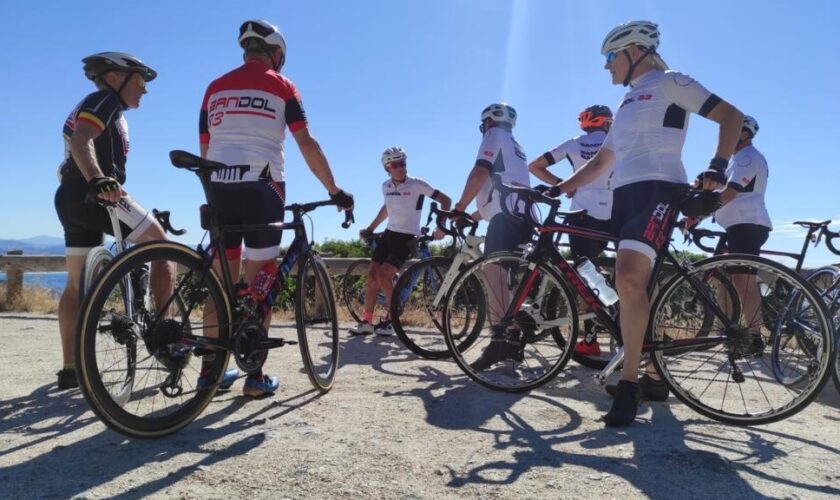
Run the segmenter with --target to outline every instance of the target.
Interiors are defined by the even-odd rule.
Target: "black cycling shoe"
[[[61,390],[75,388],[79,386],[77,379],[75,370],[71,368],[65,368],[57,372],[57,381],[58,389]]]
[[[670,391],[667,384],[661,379],[657,380],[644,373],[639,382],[640,396],[642,401],[664,402],[668,399]],[[612,396],[616,395],[617,385],[611,384],[605,387],[606,392]]]
[[[640,402],[640,395],[639,384],[621,380],[616,387],[616,392],[611,409],[608,413],[604,415],[603,420],[608,427],[626,427],[632,424],[635,419]]]
[[[490,343],[477,360],[470,364],[471,368],[476,371],[482,371],[486,370],[497,363],[509,359],[521,363],[524,359],[523,347],[520,341],[520,335],[518,331],[512,331],[510,332],[494,333]]]

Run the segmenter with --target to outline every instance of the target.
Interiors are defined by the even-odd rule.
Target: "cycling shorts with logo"
[[[373,262],[381,264],[386,263],[390,264],[399,269],[414,252],[416,245],[416,237],[412,234],[402,233],[389,230],[385,230],[379,239],[371,259]]]
[[[607,241],[592,239],[569,233],[569,242],[572,254],[575,258],[586,257],[591,260],[599,256],[607,247]],[[565,223],[579,227],[603,232],[610,233],[612,229],[610,221],[597,219],[587,214],[578,214],[566,217]]]
[[[103,243],[103,233],[114,235],[111,220],[106,209],[95,203],[85,203],[88,192],[88,183],[81,176],[65,176],[55,194],[54,200],[56,212],[63,227],[67,255],[85,256],[90,249]],[[132,242],[153,223],[152,215],[130,197],[126,195],[114,206],[120,223],[120,230],[124,239]]]
[[[248,182],[232,183],[211,183],[212,198],[216,206],[220,225],[265,224],[283,221],[285,212],[285,184],[266,180]],[[283,232],[279,230],[262,230],[243,232],[225,232],[224,244],[228,258],[237,259],[241,257],[241,244],[245,242],[245,258],[249,260],[269,260],[276,259]]]
[[[660,181],[643,181],[622,186],[614,190],[611,222],[613,235],[621,239],[617,248],[634,250],[647,256],[653,262],[659,250],[669,242],[674,223],[679,211],[679,206],[687,188],[685,184]]]
[[[511,252],[520,250],[520,246],[528,243],[532,240],[534,233],[534,228],[532,224],[521,219],[506,215],[505,213],[498,213],[491,218],[489,223],[484,245],[484,254],[487,255],[494,252],[508,251]]]

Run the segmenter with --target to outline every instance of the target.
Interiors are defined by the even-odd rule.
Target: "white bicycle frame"
[[[485,242],[485,237],[468,234],[455,257],[442,282],[432,303],[433,310],[438,310],[446,296],[448,291],[464,266],[477,259],[483,257],[483,252],[478,247]]]

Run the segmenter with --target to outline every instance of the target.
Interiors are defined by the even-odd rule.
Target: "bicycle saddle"
[[[222,163],[209,160],[203,159],[196,155],[182,150],[174,150],[169,153],[171,162],[175,167],[182,168],[194,171],[207,170],[215,170],[228,168],[228,166]]]

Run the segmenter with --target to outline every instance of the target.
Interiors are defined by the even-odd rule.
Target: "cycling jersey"
[[[65,158],[58,170],[59,179],[84,178],[79,169],[77,164],[70,151],[70,139],[74,132],[78,122],[83,121],[95,127],[100,133],[93,141],[97,163],[105,176],[115,177],[120,184],[124,184],[126,179],[125,163],[129,148],[128,125],[122,113],[125,107],[117,94],[110,90],[101,90],[88,95],[71,112],[64,123],[63,132],[65,148]]]
[[[261,61],[249,60],[243,65],[212,82],[207,89],[201,107],[199,129],[200,144],[208,145],[207,159],[230,165],[230,169],[214,173],[212,178],[214,182],[231,183],[270,179],[279,182],[284,180],[284,155],[283,142],[287,125],[292,133],[308,127],[298,91],[293,83]]]
[[[612,194],[610,190],[610,177],[613,169],[609,169],[592,182],[577,189],[572,199],[571,210],[585,209],[591,217],[601,220],[609,220],[611,214],[612,200]],[[571,164],[574,172],[576,171],[595,155],[601,147],[607,133],[603,131],[596,131],[587,134],[575,137],[564,142],[543,156],[550,166],[566,158]]]
[[[631,83],[632,89],[624,96],[603,146],[615,153],[614,173],[611,182],[612,189],[638,182],[652,180],[679,183],[685,183],[687,179],[681,156],[688,125],[689,111],[705,117],[721,100],[692,78],[679,72],[651,70]]]
[[[715,221],[725,228],[738,224],[756,224],[772,229],[772,224],[766,208],[764,198],[766,190],[768,177],[768,167],[764,156],[754,147],[750,145],[737,152],[730,161],[725,174],[728,180],[727,186],[738,191],[735,197],[728,203],[715,212]]]
[[[382,188],[388,219],[387,230],[394,232],[409,234],[416,236],[420,234],[420,220],[425,196],[434,197],[438,192],[422,179],[407,176],[404,182],[398,183],[390,179],[383,183]]]
[[[499,174],[504,184],[516,184],[529,187],[530,183],[529,173],[527,166],[526,156],[521,147],[513,137],[511,132],[500,127],[491,127],[484,133],[482,142],[479,148],[476,165],[486,168],[492,173]],[[476,201],[482,220],[489,221],[496,214],[501,212],[501,206],[499,202],[500,194],[493,189],[492,179],[488,179],[479,190]]]

